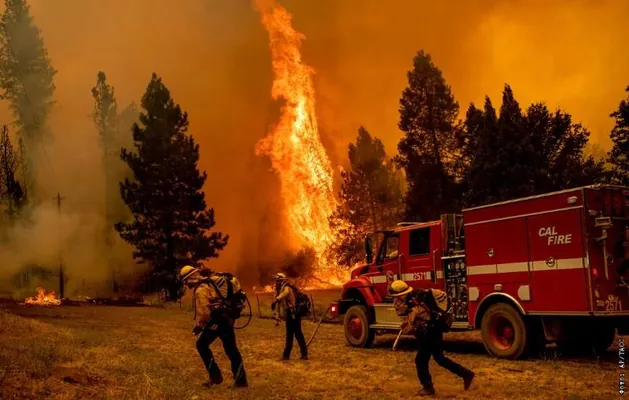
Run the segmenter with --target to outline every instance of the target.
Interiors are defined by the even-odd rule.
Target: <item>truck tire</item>
[[[509,305],[504,303],[497,303],[490,306],[483,316],[481,324],[482,337],[484,346],[488,353],[496,357],[513,360],[521,358],[529,346],[529,339],[525,322],[519,312]]]
[[[375,331],[369,328],[371,322],[368,316],[368,312],[366,307],[361,305],[354,305],[347,310],[344,319],[344,329],[346,341],[350,346],[357,347],[367,348],[372,345],[375,337]]]

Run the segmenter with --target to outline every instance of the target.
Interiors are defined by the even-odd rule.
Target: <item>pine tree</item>
[[[617,184],[629,186],[629,86],[625,89],[628,94],[628,97],[620,102],[617,110],[609,115],[616,120],[610,136],[613,143],[613,146],[609,154],[608,160],[613,166],[613,182]]]
[[[591,134],[582,125],[573,123],[571,115],[559,109],[552,115],[544,104],[538,103],[530,106],[527,111],[524,127],[525,132],[529,134],[534,148],[534,159],[535,187],[534,194],[543,193],[602,182],[606,180],[606,173],[603,160],[596,160],[593,156],[584,154]]]
[[[401,219],[403,208],[403,195],[400,181],[393,164],[388,159],[382,142],[378,138],[372,137],[365,128],[360,127],[356,141],[348,145],[348,154],[350,169],[342,172],[342,184],[339,197],[341,202],[330,220],[331,224],[334,229],[340,228],[340,240],[332,245],[331,250],[337,264],[350,267],[360,260],[364,255],[362,240],[367,232],[391,228]]]
[[[589,132],[579,124],[573,124],[570,114],[558,110],[552,115],[543,104],[532,104],[524,115],[509,86],[505,84],[499,118],[490,101],[486,96],[484,111],[477,110],[472,103],[468,111],[465,124],[466,132],[462,153],[469,166],[466,177],[464,204],[470,207],[605,181],[606,174],[601,161],[585,155],[584,150],[588,142]]]
[[[127,179],[120,185],[122,198],[133,214],[133,221],[115,225],[122,238],[135,247],[134,256],[140,263],[148,263],[151,268],[153,282],[166,289],[170,299],[177,299],[181,293],[181,284],[177,278],[177,272],[184,265],[199,265],[204,260],[214,257],[226,246],[229,236],[225,236],[220,232],[208,232],[215,224],[213,209],[207,207],[202,189],[207,177],[205,172],[201,173],[197,167],[199,148],[191,135],[187,134],[188,117],[172,99],[168,90],[154,73],[140,104],[144,110],[140,116],[141,125],[133,124],[134,152],[124,148],[121,153],[121,159],[126,162],[133,173],[133,179]]]
[[[10,108],[18,128],[18,135],[22,140],[27,152],[28,169],[29,175],[26,183],[29,188],[33,182],[31,174],[33,164],[37,156],[34,152],[39,144],[45,143],[52,138],[47,133],[45,125],[53,105],[53,96],[55,88],[53,79],[56,72],[51,65],[40,31],[34,23],[28,5],[25,0],[5,0],[5,10],[0,20],[0,87],[2,91],[0,98],[8,100]]]
[[[463,196],[463,202],[466,207],[490,203],[499,200],[498,183],[494,178],[500,173],[497,155],[499,151],[498,130],[498,117],[489,97],[486,95],[483,111],[478,110],[472,103],[469,107],[465,124],[467,140],[462,152],[468,159],[469,164],[466,176],[465,192]]]
[[[498,180],[501,184],[498,191],[500,200],[506,200],[531,195],[534,191],[535,166],[533,160],[535,154],[529,135],[524,129],[524,120],[521,109],[509,85],[505,85],[503,92],[498,125],[498,137],[500,145],[498,149],[497,158],[498,167],[496,171]]]
[[[459,107],[443,77],[441,71],[432,63],[430,55],[421,50],[414,59],[414,69],[408,73],[408,86],[403,92],[400,102],[400,115],[399,128],[406,134],[398,145],[398,154],[394,159],[397,166],[405,171],[407,183],[406,204],[406,218],[410,220],[429,220],[437,218],[444,212],[456,211],[456,192],[455,179],[458,155],[457,151],[460,128],[457,119]]]

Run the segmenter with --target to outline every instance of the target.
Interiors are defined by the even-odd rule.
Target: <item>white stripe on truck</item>
[[[587,264],[587,260],[583,258],[568,258],[564,259],[546,260],[527,262],[509,263],[469,266],[467,268],[467,275],[479,275],[500,274],[522,272],[528,272],[530,267],[530,271],[535,272],[553,270],[566,270],[583,268]],[[432,275],[433,271],[429,270],[428,271],[409,273],[405,273],[400,276],[403,281],[417,281],[432,280]],[[378,275],[368,277],[372,283],[386,283],[386,275]],[[443,271],[437,271],[437,279],[443,279],[444,276]],[[394,279],[398,279],[397,274]]]

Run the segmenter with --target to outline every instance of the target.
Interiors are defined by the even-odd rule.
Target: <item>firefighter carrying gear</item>
[[[442,292],[436,290],[412,289],[403,281],[394,281],[389,288],[389,292],[394,298],[394,305],[398,314],[404,317],[402,329],[409,333],[413,332],[418,340],[419,348],[415,358],[415,362],[418,378],[426,394],[434,395],[435,391],[429,369],[429,362],[432,355],[437,364],[455,374],[463,379],[465,391],[469,388],[475,375],[473,371],[466,368],[445,356],[443,346],[443,326],[437,320],[439,315],[443,313],[443,304],[447,297],[440,296]]]
[[[248,387],[246,374],[243,363],[242,357],[238,349],[235,336],[234,321],[224,311],[222,304],[223,298],[219,292],[201,276],[197,268],[186,266],[180,271],[180,278],[186,284],[188,288],[193,289],[193,302],[196,324],[193,334],[199,334],[196,344],[197,350],[209,375],[208,387],[223,382],[222,374],[210,348],[211,344],[218,338],[222,341],[224,350],[230,361],[236,387]],[[213,279],[214,275],[208,278]]]
[[[289,360],[292,349],[294,339],[296,339],[300,348],[302,360],[308,360],[307,348],[301,325],[301,316],[296,309],[296,296],[295,291],[292,286],[287,282],[286,277],[283,273],[279,273],[275,276],[276,282],[276,288],[275,299],[272,305],[273,311],[278,303],[285,308],[286,337],[285,346],[283,353],[283,360]]]

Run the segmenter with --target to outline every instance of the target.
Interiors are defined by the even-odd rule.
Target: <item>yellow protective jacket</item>
[[[198,327],[203,328],[210,318],[212,311],[222,305],[221,297],[219,295],[211,284],[202,282],[194,289],[193,296],[194,318]]]
[[[281,287],[275,299],[279,305],[281,305],[286,310],[294,311],[296,301],[296,297],[294,291],[288,284],[284,283]]]

